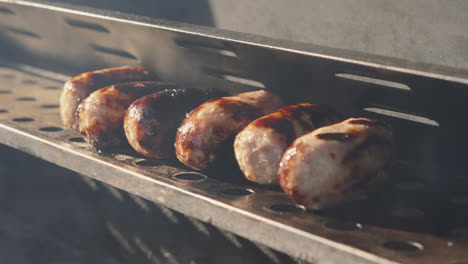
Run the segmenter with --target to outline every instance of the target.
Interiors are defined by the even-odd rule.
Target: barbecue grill
[[[0,57],[0,139],[3,155],[16,149],[64,168],[76,178],[84,180],[91,189],[102,190],[101,186],[111,192],[117,200],[127,195],[139,210],[161,216],[179,229],[218,234],[201,236],[211,248],[201,252],[189,249],[201,249],[197,242],[183,241],[183,236],[155,231],[157,222],[133,228],[150,237],[160,235],[159,240],[180,245],[178,253],[159,248],[162,259],[157,259],[152,247],[141,238],[119,227],[119,216],[114,215],[117,224],[107,224],[108,229],[124,252],[134,254],[138,247],[149,263],[165,262],[170,263],[219,263],[220,259],[240,261],[239,255],[250,261],[324,263],[435,263],[459,264],[468,262],[468,192],[464,132],[467,126],[464,120],[468,95],[468,71],[425,64],[274,39],[67,4],[0,0]],[[142,65],[156,73],[161,80],[176,81],[180,87],[221,90],[230,94],[260,89],[275,91],[289,103],[306,102],[329,104],[346,115],[376,117],[389,122],[395,131],[398,159],[384,188],[365,196],[357,196],[341,206],[312,212],[292,203],[276,187],[266,187],[247,182],[239,173],[226,171],[221,168],[205,172],[194,172],[175,160],[149,160],[126,148],[98,152],[84,142],[78,133],[62,127],[58,107],[60,88],[66,80],[81,72],[123,65]]]

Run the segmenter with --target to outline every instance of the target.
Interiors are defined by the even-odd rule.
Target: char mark
[[[290,119],[299,121],[302,127],[306,130],[310,131],[314,129],[340,121],[342,118],[341,114],[340,114],[333,109],[327,106],[323,105],[318,105],[306,103],[302,103],[286,107],[283,110]],[[309,122],[307,122],[301,117],[306,115]]]
[[[285,137],[288,144],[293,143],[291,142],[295,139],[295,135],[293,126],[290,120],[283,118],[268,117],[260,119],[254,124],[258,127],[266,127],[271,128],[277,132]]]

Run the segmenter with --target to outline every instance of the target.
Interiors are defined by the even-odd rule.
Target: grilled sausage
[[[60,109],[62,121],[65,127],[77,129],[77,126],[75,120],[75,115],[79,104],[91,93],[96,90],[112,84],[122,83],[136,81],[144,81],[155,80],[155,76],[151,73],[142,67],[119,67],[117,68],[111,68],[90,72],[83,73],[74,77],[65,83],[60,99]]]
[[[80,104],[76,112],[76,120],[78,127],[80,133],[84,135],[88,142],[98,149],[119,145],[126,141],[123,128],[123,123],[125,112],[131,103],[135,100],[143,96],[160,91],[165,89],[174,88],[173,84],[158,82],[131,82],[112,85],[102,88],[92,93],[84,100]]]
[[[249,123],[253,120],[259,117],[272,112],[283,106],[280,98],[266,91],[254,91],[227,97],[218,98],[207,102],[201,105],[189,114],[182,123],[179,129],[176,137],[175,146],[177,158],[186,165],[196,170],[201,170],[212,164],[217,160],[219,155],[228,153],[233,154],[232,145],[235,135]]]
[[[384,175],[385,170],[391,162],[393,146],[392,132],[389,126],[380,121],[364,118],[352,118],[333,125],[320,128],[297,139],[286,151],[280,163],[279,174],[279,183],[287,195],[296,202],[305,206],[310,209],[318,209],[334,205],[347,199],[349,195],[368,190],[371,186],[380,181],[379,177]]]
[[[256,120],[251,123],[237,135],[234,144],[235,156],[242,171],[248,180],[262,184],[277,184],[279,163],[287,147],[292,143],[294,139],[322,126],[329,125],[340,121],[340,115],[336,112],[328,107],[306,103],[293,104]]]
[[[172,89],[145,96],[137,100],[131,104],[126,113],[124,121],[124,128],[126,136],[131,146],[139,153],[145,156],[155,158],[166,158],[174,156],[174,143],[177,129],[187,113],[209,99],[209,94],[195,89]]]

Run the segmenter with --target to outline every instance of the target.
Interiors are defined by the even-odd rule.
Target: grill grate
[[[98,153],[88,145],[77,132],[62,129],[59,116],[58,100],[60,91],[51,88],[59,85],[69,77],[60,75],[60,81],[51,80],[49,72],[33,68],[36,74],[41,73],[44,77],[23,71],[21,65],[9,65],[1,67],[0,105],[3,111],[0,115],[1,142],[79,172],[137,195],[133,198],[136,202],[141,196],[198,218],[209,223],[219,224],[228,230],[232,230],[234,225],[240,226],[240,234],[251,239],[249,232],[262,233],[254,239],[299,258],[316,261],[314,249],[322,243],[336,250],[339,246],[323,242],[309,233],[350,245],[393,260],[418,263],[455,262],[467,258],[466,241],[468,197],[460,191],[449,196],[437,197],[426,189],[429,182],[423,177],[417,177],[421,172],[407,164],[400,164],[394,171],[387,192],[358,197],[346,204],[335,208],[319,211],[307,211],[302,207],[293,204],[276,188],[267,189],[245,181],[238,175],[229,175],[231,183],[224,180],[226,176],[187,171],[174,160],[148,160],[127,149],[117,149],[107,153]],[[289,237],[293,233],[291,228],[307,232],[294,237],[294,248],[285,248],[283,242],[275,237]],[[349,251],[356,255],[355,262],[386,263],[383,259],[374,259],[360,251]],[[221,208],[221,212],[201,206],[194,211],[189,205],[198,205],[202,200]],[[103,185],[118,200],[122,200],[122,193],[111,186]],[[272,225],[271,221],[275,221],[274,228],[267,236],[263,227]],[[191,222],[197,227],[203,229],[202,223],[195,219]],[[254,226],[248,226],[243,218],[254,220]],[[184,200],[178,200],[180,193],[188,193]],[[346,249],[335,255],[343,259]],[[168,190],[166,184],[171,184],[174,190]],[[120,175],[113,176],[116,170]],[[233,208],[241,209],[232,212]],[[167,216],[177,221],[173,216]]]

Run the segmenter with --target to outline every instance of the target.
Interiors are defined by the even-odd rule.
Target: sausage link
[[[60,110],[62,121],[65,127],[77,129],[77,126],[75,116],[78,105],[91,93],[96,90],[112,84],[122,83],[136,81],[147,81],[156,79],[155,75],[142,67],[132,67],[126,66],[124,67],[110,68],[79,74],[66,82],[62,91],[60,99]]]
[[[352,118],[333,125],[320,128],[299,138],[287,149],[280,162],[279,175],[279,183],[287,195],[296,202],[305,206],[310,209],[318,209],[334,205],[345,200],[352,194],[366,191],[377,182],[381,181],[380,177],[384,175],[392,160],[393,150],[393,141],[392,132],[389,126],[381,121],[364,118]]]
[[[201,170],[214,163],[221,154],[233,153],[232,145],[235,135],[253,120],[259,117],[272,112],[282,107],[283,104],[280,98],[269,92],[263,91],[254,91],[227,97],[223,97],[206,102],[194,110],[187,116],[178,130],[175,143],[176,154],[178,159],[186,165],[196,170]]]
[[[123,123],[125,112],[131,103],[135,100],[143,96],[153,93],[161,91],[165,89],[174,88],[174,84],[152,81],[147,82],[136,82],[116,84],[105,87],[93,92],[85,99],[80,104],[76,112],[76,120],[79,132],[84,135],[88,142],[98,149],[119,145],[126,141],[123,128]]]
[[[329,125],[340,121],[340,115],[332,109],[324,106],[307,103],[300,103],[294,105],[288,106],[268,115],[255,120],[251,123],[237,135],[234,144],[235,156],[242,171],[248,180],[262,184],[277,184],[279,163],[283,154],[286,149],[296,138],[325,125]]]
[[[155,158],[166,158],[174,156],[174,143],[177,130],[186,114],[210,98],[209,94],[195,89],[171,89],[142,97],[131,104],[126,113],[124,121],[124,128],[126,136],[131,146],[139,153],[145,156]]]

